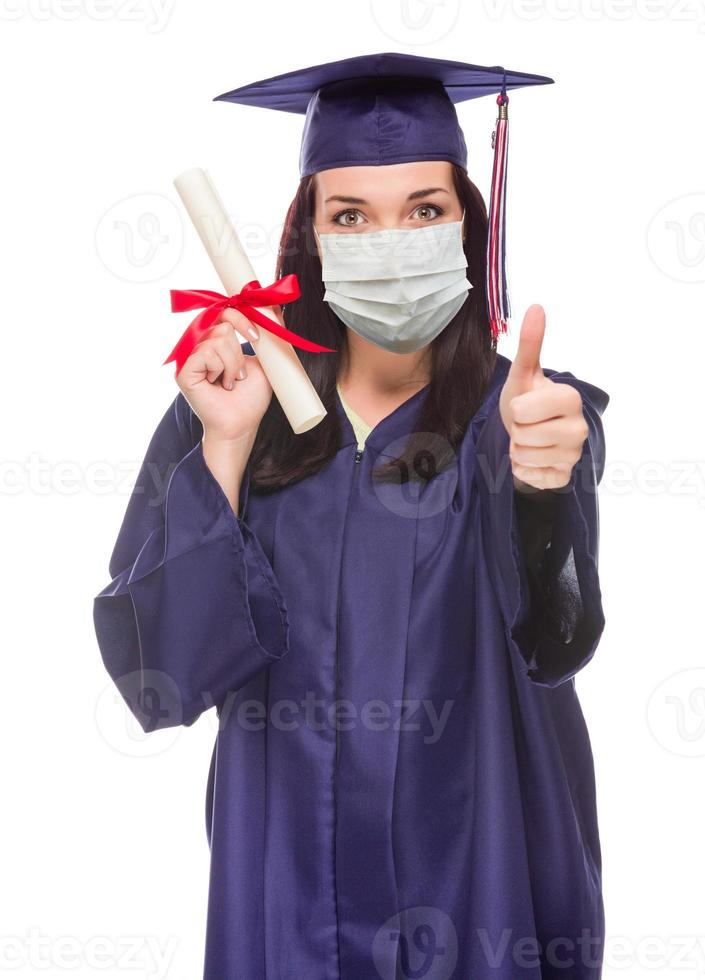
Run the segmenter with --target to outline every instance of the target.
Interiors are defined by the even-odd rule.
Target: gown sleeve
[[[476,438],[476,471],[482,544],[486,564],[502,613],[508,643],[522,658],[528,678],[539,685],[554,687],[572,678],[593,656],[605,625],[598,571],[599,523],[597,487],[605,468],[605,443],[601,418],[610,396],[600,388],[575,378],[571,373],[546,370],[545,374],[558,383],[572,384],[580,392],[589,432],[568,484],[555,492],[550,499],[530,499],[515,490],[509,455],[509,437],[499,414],[500,385],[491,396],[486,418]]]
[[[180,391],[159,423],[150,442],[127,507],[109,563],[110,582],[94,600],[93,619],[103,663],[128,706],[145,732],[177,725],[191,725],[205,709],[222,703],[229,691],[237,689],[289,651],[289,623],[286,605],[274,572],[258,540],[243,518],[249,494],[250,472],[249,463],[241,484],[238,516],[204,460],[202,442],[203,426]]]

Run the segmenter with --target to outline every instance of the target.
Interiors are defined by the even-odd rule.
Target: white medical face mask
[[[426,225],[411,229],[387,229],[366,233],[342,233],[320,234],[314,229],[321,247],[323,280],[326,288],[323,298],[346,325],[365,339],[389,351],[403,353],[415,351],[428,344],[445,328],[462,306],[472,285],[466,277],[467,262],[462,243],[463,219],[457,221]]]

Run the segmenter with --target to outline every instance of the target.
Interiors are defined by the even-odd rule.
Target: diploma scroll
[[[257,278],[209,174],[203,168],[191,168],[175,178],[174,185],[229,296],[239,292],[245,284]],[[259,340],[247,339],[254,349],[263,370],[295,434],[306,432],[319,423],[327,413],[314,387],[297,356],[291,344],[258,326]],[[259,311],[284,325],[283,318],[272,308]]]

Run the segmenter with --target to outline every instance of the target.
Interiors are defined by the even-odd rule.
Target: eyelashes
[[[348,223],[346,224],[338,220],[344,215],[352,214],[363,217],[361,212],[357,209],[353,208],[348,208],[338,211],[331,219],[332,223],[340,224],[345,227],[355,227],[364,222],[355,222],[354,224]],[[440,216],[445,214],[445,210],[440,206],[429,202],[420,205],[415,208],[415,212],[424,209],[430,209],[436,212],[431,218],[420,220],[431,221]]]

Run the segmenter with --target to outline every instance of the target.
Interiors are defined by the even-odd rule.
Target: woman
[[[514,363],[499,355],[488,322],[483,276],[487,219],[482,198],[451,152],[448,158],[318,168],[303,176],[285,223],[276,275],[297,273],[303,297],[283,309],[287,327],[338,352],[300,356],[329,414],[313,431],[294,437],[256,358],[244,352],[232,328],[256,341],[257,328],[241,314],[229,309],[178,374],[179,392],[154,433],[110,561],[111,582],[95,601],[95,624],[105,665],[145,731],[193,721],[214,704],[220,719],[206,801],[211,863],[205,980],[414,978],[599,978],[604,925],[592,755],[572,677],[591,659],[604,626],[597,569],[597,504],[595,488],[604,467],[603,391],[571,374],[539,367],[544,311],[534,305],[525,318]],[[456,309],[435,301],[425,311],[397,301],[403,270],[355,293],[325,275],[342,234],[343,266],[370,265],[365,243],[420,240],[433,225],[426,242],[455,241],[464,253],[468,281]],[[385,295],[394,295],[408,350],[396,349],[397,334],[377,311]],[[155,488],[169,478],[165,499],[155,499]]]

